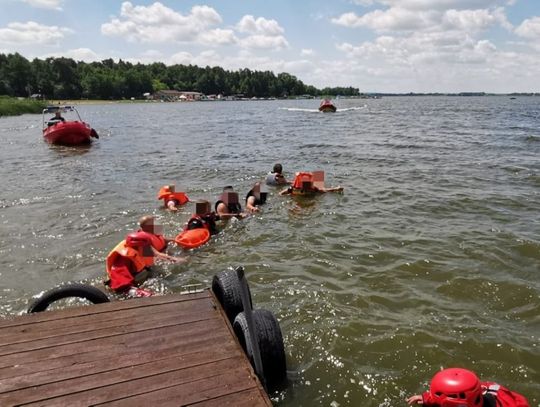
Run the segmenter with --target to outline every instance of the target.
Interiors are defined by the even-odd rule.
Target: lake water
[[[163,265],[148,286],[163,293],[179,292],[185,284],[197,283],[208,286],[215,272],[237,265],[245,265],[255,306],[272,310],[280,321],[287,352],[290,387],[273,398],[278,406],[405,406],[405,397],[425,390],[430,378],[442,366],[463,366],[475,370],[483,379],[496,381],[527,396],[534,407],[540,405],[540,97],[389,97],[376,100],[338,100],[336,114],[318,113],[318,100],[154,104],[150,103],[89,105],[79,106],[80,115],[102,136],[88,148],[52,147],[42,141],[40,115],[0,118],[0,316],[23,313],[34,295],[65,282],[83,282],[99,285],[104,274],[104,259],[111,248],[133,229],[140,215],[156,214],[169,236],[176,235],[190,215],[191,206],[173,214],[160,209],[156,194],[161,185],[173,183],[193,199],[205,198],[214,202],[224,185],[232,185],[244,196],[254,182],[264,178],[275,162],[281,162],[288,177],[301,170],[325,170],[327,186],[343,185],[344,194],[327,194],[311,199],[295,199],[272,192],[262,213],[227,226],[209,245],[188,254],[188,265]]]

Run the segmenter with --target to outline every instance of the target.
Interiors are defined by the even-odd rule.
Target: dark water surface
[[[287,176],[298,170],[325,170],[327,185],[344,185],[344,194],[327,194],[307,201],[271,195],[263,213],[230,225],[210,244],[189,254],[188,265],[162,265],[158,278],[148,282],[151,288],[167,293],[181,291],[184,284],[199,283],[207,286],[216,272],[240,264],[245,265],[256,307],[271,309],[278,317],[284,334],[291,382],[288,390],[274,398],[279,406],[404,406],[405,396],[421,392],[434,372],[442,366],[464,366],[526,395],[534,407],[540,404],[540,98],[411,98],[403,97],[374,100],[339,100],[337,114],[317,113],[318,100],[155,104],[116,104],[79,106],[80,113],[102,137],[89,148],[54,148],[41,141],[41,115],[0,118],[0,316],[23,313],[33,295],[71,280],[99,285],[104,273],[104,259],[110,249],[147,213],[157,214],[168,236],[180,231],[192,208],[173,214],[161,210],[155,196],[160,186],[171,182],[194,198],[215,199],[223,185],[233,185],[243,194],[277,162],[282,162]]]

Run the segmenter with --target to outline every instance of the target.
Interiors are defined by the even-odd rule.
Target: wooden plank
[[[163,304],[159,306],[146,307],[142,310],[138,308],[119,309],[109,313],[105,319],[102,314],[86,314],[76,318],[69,318],[47,321],[42,321],[30,324],[12,326],[8,327],[0,327],[0,353],[2,345],[25,342],[32,340],[39,340],[72,333],[83,332],[89,332],[99,329],[121,325],[125,325],[142,314],[148,319],[165,312],[174,311],[180,314],[184,312],[199,312],[203,309],[208,309],[216,307],[214,303],[208,299],[199,299],[187,301],[176,301],[171,303]]]
[[[107,403],[97,404],[109,407],[138,407],[149,406],[172,407],[183,406],[217,398],[224,395],[252,389],[256,387],[257,383],[245,368],[239,367],[229,368],[225,375],[223,372],[215,372],[223,375],[218,379],[218,375],[208,375],[200,378],[195,376],[190,381],[146,392],[132,397],[120,398],[114,401]]]
[[[185,407],[271,407],[272,405],[266,396],[262,396],[260,388],[252,388],[250,389],[241,391],[198,402],[194,403],[186,404]]]
[[[58,368],[46,369],[42,365],[40,370],[36,369],[29,369],[21,375],[17,375],[0,381],[0,393],[24,389],[67,380],[82,376],[87,376],[142,364],[174,358],[181,358],[187,362],[199,357],[200,354],[205,354],[208,360],[215,360],[219,354],[225,354],[230,358],[242,357],[241,351],[232,340],[221,341],[222,337],[218,334],[210,333],[211,334],[183,346],[165,347],[144,353],[132,353],[92,360],[88,362],[62,366]]]
[[[202,292],[190,294],[172,294],[160,296],[122,300],[115,300],[108,303],[96,304],[86,306],[66,308],[58,312],[43,312],[16,316],[0,321],[0,328],[24,325],[28,325],[44,321],[63,320],[69,318],[75,318],[87,315],[101,314],[124,309],[137,308],[145,308],[157,306],[162,304],[174,302],[191,301],[199,299],[212,297],[208,289]]]
[[[139,332],[167,326],[177,325],[179,321],[183,324],[215,318],[218,316],[210,301],[197,301],[198,307],[193,307],[183,312],[178,312],[173,309],[160,312],[159,318],[147,318],[146,315],[138,315],[129,319],[116,320],[112,325],[109,321],[97,322],[93,325],[86,325],[82,328],[82,332],[76,332],[81,330],[80,326],[65,325],[67,327],[52,334],[49,329],[47,334],[41,337],[40,332],[33,332],[34,335],[28,335],[24,334],[22,339],[17,342],[0,346],[0,357],[6,355],[19,352],[37,350],[65,344],[81,342],[123,334],[129,332]],[[77,333],[68,334],[69,331]],[[188,304],[195,304],[193,301]]]
[[[161,405],[160,400],[153,397],[157,390],[164,390],[163,395],[167,394],[175,387],[200,381],[202,379],[215,383],[215,378],[222,376],[224,383],[241,381],[243,389],[253,387],[253,381],[239,380],[239,371],[246,373],[246,368],[230,368],[240,361],[236,359],[224,359],[215,362],[187,368],[173,370],[162,373],[156,373],[148,374],[144,369],[126,369],[121,377],[114,375],[117,371],[110,375],[116,380],[111,385],[103,381],[84,383],[92,387],[85,390],[79,390],[79,387],[72,388],[71,394],[60,395],[56,396],[51,391],[44,395],[39,387],[33,393],[33,402],[14,400],[15,402],[30,406],[47,404],[52,405],[63,405],[72,407],[94,405],[117,400],[136,399],[136,403],[132,401],[125,405],[143,405],[147,406],[156,405]],[[175,393],[163,398],[174,402],[175,407],[186,403],[179,394]],[[14,402],[8,399],[8,403]],[[136,373],[141,374],[138,378]]]
[[[81,355],[81,352],[90,354],[95,353],[106,355],[112,355],[129,351],[133,352],[142,351],[158,343],[181,343],[191,337],[201,337],[210,333],[211,331],[220,329],[222,322],[216,319],[200,321],[188,324],[183,324],[179,323],[175,325],[158,328],[148,332],[148,335],[142,335],[138,332],[106,337],[78,343],[67,344],[43,349],[39,349],[22,353],[6,355],[0,358],[0,368],[8,367],[43,360],[50,360],[60,357]]]

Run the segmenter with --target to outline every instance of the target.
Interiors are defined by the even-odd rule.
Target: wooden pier
[[[20,316],[0,322],[0,406],[152,406],[222,406],[247,407],[272,406],[270,401],[249,363],[233,332],[219,303],[209,289],[198,293],[169,295],[120,301]]]

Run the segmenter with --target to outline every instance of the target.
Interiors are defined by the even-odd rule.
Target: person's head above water
[[[279,163],[278,163],[274,165],[273,170],[272,172],[274,173],[281,174],[283,170],[282,167],[283,166]]]
[[[144,215],[146,216],[142,216],[139,220],[139,225],[142,231],[143,231],[154,234],[161,234],[162,230],[161,226],[156,224],[154,216],[150,215]]]

